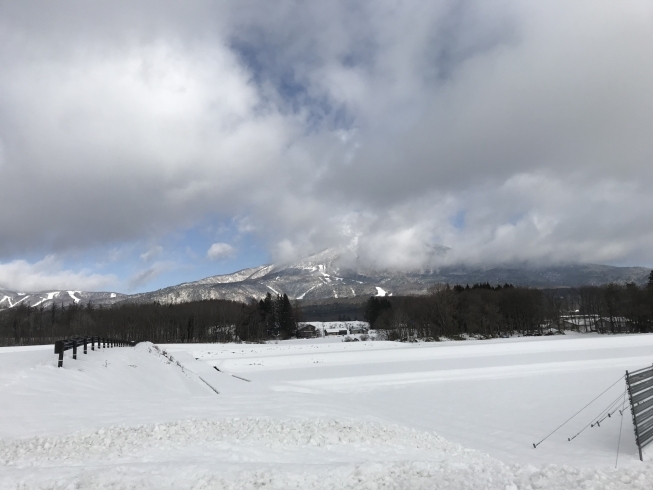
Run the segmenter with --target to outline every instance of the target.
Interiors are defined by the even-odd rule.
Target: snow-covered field
[[[614,470],[621,418],[618,412],[598,427],[588,429],[572,441],[567,441],[623,391],[625,383],[619,382],[590,407],[534,450],[532,445],[630,370],[653,364],[653,335],[596,336],[572,334],[552,337],[413,344],[385,342],[342,342],[340,337],[286,341],[273,344],[192,344],[155,346],[143,343],[134,348],[116,348],[80,354],[75,362],[67,352],[63,369],[57,369],[51,346],[0,349],[0,488],[486,488],[495,489],[576,488],[653,488],[653,463],[639,462],[629,411],[623,419],[618,469]]]

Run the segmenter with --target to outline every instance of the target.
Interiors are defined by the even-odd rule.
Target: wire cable
[[[597,420],[596,425],[599,425],[600,428],[599,422],[603,422],[606,418],[611,418],[611,416],[619,410],[619,405],[618,405],[606,414],[599,420]],[[627,390],[625,391],[624,392],[624,396],[625,394]]]
[[[608,407],[602,410],[597,417],[592,418],[591,420],[596,422],[590,422],[572,437],[568,438],[568,441],[572,441],[574,439],[589,427],[594,427],[594,425],[600,426],[599,419],[604,416],[605,413],[610,411],[616,402],[617,403],[624,395],[626,391],[622,392]]]
[[[597,416],[593,419],[596,421],[592,423],[592,428],[595,424],[600,427],[600,422],[611,416],[616,410],[612,410],[616,403],[618,410],[618,402],[622,398],[623,392],[607,407]],[[625,392],[628,390],[624,390],[624,394]]]
[[[543,442],[565,425],[593,403],[604,394],[619,382],[626,377],[624,375],[621,377],[595,398],[578,411],[568,419],[537,443],[533,443],[533,447],[536,448]]]
[[[617,468],[620,446],[620,442],[623,423],[623,414],[626,400],[625,397],[626,393],[624,392],[622,407],[622,409],[620,412],[621,416],[620,429],[619,434],[617,451],[615,465],[615,469]]]

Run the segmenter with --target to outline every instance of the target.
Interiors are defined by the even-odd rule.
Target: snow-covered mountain
[[[568,287],[603,284],[611,282],[619,283],[634,282],[642,285],[646,281],[650,270],[639,267],[616,267],[600,265],[571,265],[551,267],[533,267],[525,266],[482,268],[478,267],[450,267],[408,271],[380,270],[364,266],[353,250],[349,248],[326,249],[294,263],[266,265],[242,270],[231,274],[214,276],[145,293],[126,295],[115,293],[94,293],[78,291],[58,291],[35,293],[19,293],[0,289],[0,309],[10,308],[22,303],[34,306],[49,306],[54,300],[58,304],[78,303],[111,304],[123,301],[175,303],[207,299],[226,299],[246,302],[253,298],[261,298],[268,294],[287,294],[291,299],[306,300],[338,299],[390,294],[399,295],[424,294],[431,285],[438,283],[461,284],[471,284],[482,282],[497,284],[509,283],[534,287]]]
[[[57,305],[82,304],[86,305],[90,302],[94,305],[108,305],[126,299],[129,295],[111,292],[88,292],[76,290],[61,290],[38,292],[34,293],[16,292],[0,288],[0,310],[15,307],[21,304],[37,307],[43,306],[44,307],[51,306],[53,302]]]
[[[227,275],[209,277],[195,282],[191,282],[129,297],[127,301],[157,301],[168,303],[205,299],[228,299],[240,301],[263,297],[269,292],[273,294],[286,294],[292,299],[307,300],[336,299],[391,294],[398,295],[424,294],[430,286],[437,283],[468,284],[487,282],[494,284],[509,283],[534,287],[568,287],[603,284],[611,282],[619,283],[634,282],[640,284],[645,282],[650,271],[640,267],[615,267],[600,265],[574,265],[551,267],[500,267],[488,268],[452,267],[412,271],[378,270],[363,266],[353,251],[347,248],[329,249],[294,263],[270,265],[248,269]]]

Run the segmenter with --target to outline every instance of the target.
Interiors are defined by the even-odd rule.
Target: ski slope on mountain
[[[502,489],[567,488],[652,488],[653,464],[638,460],[629,413],[623,418],[618,469],[614,469],[621,417],[616,416],[570,441],[566,441],[624,390],[619,381],[596,403],[536,449],[531,446],[629,370],[653,363],[653,335],[610,336],[569,335],[556,337],[416,344],[385,342],[343,342],[341,337],[297,340],[268,344],[180,344],[155,346],[144,342],[134,347],[95,350],[72,361],[69,351],[60,370],[51,346],[0,348],[0,488],[480,488]]]
[[[458,266],[413,270],[386,270],[373,267],[350,246],[327,249],[294,262],[271,264],[245,269],[228,274],[210,276],[199,280],[166,287],[159,290],[128,295],[112,292],[61,291],[19,293],[0,288],[0,310],[13,308],[21,304],[46,308],[56,306],[75,304],[109,305],[122,302],[145,303],[158,302],[168,304],[214,299],[232,300],[246,303],[253,299],[261,299],[268,293],[287,294],[290,299],[317,301],[392,295],[424,295],[433,284],[471,284],[488,282],[492,284],[508,283],[540,288],[569,287],[615,283],[623,284],[633,282],[644,285],[651,270],[640,267],[619,267],[588,264],[535,268],[522,266],[489,268],[485,267],[474,268]],[[446,253],[443,248],[435,248],[434,254]]]

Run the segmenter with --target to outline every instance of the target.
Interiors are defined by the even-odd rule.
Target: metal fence
[[[653,442],[653,366],[630,372],[626,371],[626,379],[635,433],[640,458],[643,462],[642,451],[643,448]]]
[[[90,342],[91,350],[94,351],[97,342],[97,349],[125,346],[134,346],[135,342],[119,339],[99,337],[79,337],[68,339],[56,341],[54,345],[54,353],[59,355],[58,362],[58,367],[63,367],[63,357],[66,350],[72,349],[72,358],[77,360],[77,348],[83,346],[83,353],[87,355],[88,349],[88,345]]]

